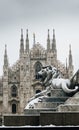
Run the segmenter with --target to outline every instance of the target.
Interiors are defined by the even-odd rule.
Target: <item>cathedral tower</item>
[[[56,48],[56,43],[55,34],[55,30],[53,28],[53,34],[52,45],[52,49],[55,53],[57,51]]]
[[[36,42],[35,39],[35,33],[33,33],[33,46],[34,46]]]
[[[23,53],[22,59],[21,57],[20,59],[20,92],[19,90],[20,94],[20,112],[22,113],[25,106],[30,95],[30,60],[29,47],[29,43],[28,32],[28,28],[26,31],[26,38],[25,42],[26,40],[25,44],[25,50],[24,52],[24,47],[22,46],[21,45],[21,49]]]
[[[23,33],[23,29],[21,29],[21,33],[20,46],[20,58],[23,57],[24,51],[24,44]]]
[[[3,112],[6,113],[7,113],[8,105],[8,66],[9,68],[8,61],[7,50],[7,46],[5,44],[5,48],[4,59],[3,72]]]
[[[73,65],[72,54],[71,49],[71,45],[69,45],[69,64],[68,68],[69,72],[69,77],[70,79],[73,75]]]
[[[53,35],[52,44],[51,53],[52,51],[51,58],[51,64],[55,66],[56,68],[57,66],[57,54],[56,43],[55,34],[55,30],[53,28]]]
[[[29,52],[29,43],[28,32],[28,28],[26,31],[26,48],[25,49],[26,53]]]
[[[51,51],[50,50],[50,38],[49,34],[49,30],[48,28],[48,32],[47,43],[47,52]]]

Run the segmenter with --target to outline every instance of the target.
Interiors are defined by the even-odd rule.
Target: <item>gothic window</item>
[[[16,104],[12,104],[12,113],[15,114],[16,112]]]
[[[42,68],[42,64],[40,62],[36,62],[35,67],[35,76],[37,80],[38,78],[39,80],[38,73],[41,69]]]
[[[11,95],[12,97],[16,97],[17,95],[17,88],[14,84],[11,88]]]

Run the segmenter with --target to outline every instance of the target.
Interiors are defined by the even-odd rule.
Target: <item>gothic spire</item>
[[[71,43],[69,46],[69,53],[71,56]]]
[[[33,44],[34,46],[36,42],[35,39],[35,33],[33,33]]]
[[[53,39],[55,39],[55,30],[53,28]]]
[[[55,30],[53,28],[53,35],[52,46],[52,50],[55,51],[56,51],[56,43],[55,34]]]
[[[23,29],[21,29],[21,33],[20,46],[20,54],[23,54],[24,52],[24,44],[23,33]]]
[[[48,32],[47,41],[47,51],[51,50],[50,49],[50,39],[49,30],[48,28]]]
[[[7,45],[5,43],[5,47],[4,60],[4,66],[8,67],[8,63],[7,50]]]
[[[26,40],[28,40],[28,28],[26,31]]]
[[[26,31],[26,52],[29,52],[29,43],[28,32],[28,28]]]
[[[23,40],[23,29],[21,29],[21,40]]]
[[[49,32],[49,28],[48,31],[48,39],[50,39]]]
[[[71,45],[69,45],[69,66],[72,66],[73,62],[72,64],[72,54],[71,49]]]
[[[70,79],[73,75],[74,68],[73,65],[72,56],[71,45],[69,45],[69,64],[68,69],[69,73],[69,77]]]

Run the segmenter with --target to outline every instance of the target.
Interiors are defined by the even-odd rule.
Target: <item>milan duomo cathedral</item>
[[[35,35],[34,33],[33,36],[33,45],[31,49],[29,47],[29,41],[28,28],[26,31],[26,40],[24,40],[23,35],[23,29],[21,29],[20,47],[19,54],[19,58],[16,62],[12,67],[9,66],[7,52],[7,46],[5,45],[4,59],[3,68],[3,74],[1,78],[0,79],[0,113],[7,114],[22,114],[27,103],[30,98],[37,93],[38,93],[45,89],[44,87],[39,84],[33,85],[32,84],[39,79],[38,78],[37,72],[43,67],[41,66],[51,65],[55,67],[60,70],[63,75],[64,78],[71,78],[73,74],[73,68],[72,58],[71,45],[69,45],[68,63],[67,64],[67,59],[65,65],[59,60],[57,58],[57,50],[56,45],[55,30],[53,29],[52,43],[50,39],[49,29],[48,28],[47,39],[47,45],[46,50],[38,41],[36,44]],[[25,43],[23,42],[26,41]]]

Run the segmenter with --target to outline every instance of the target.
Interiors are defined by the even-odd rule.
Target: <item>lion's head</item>
[[[53,77],[53,74],[55,74],[57,70],[55,67],[47,66],[43,67],[42,68],[38,73],[39,79],[42,81],[44,81],[49,74],[51,73]],[[51,76],[51,78],[52,78],[52,77]]]

